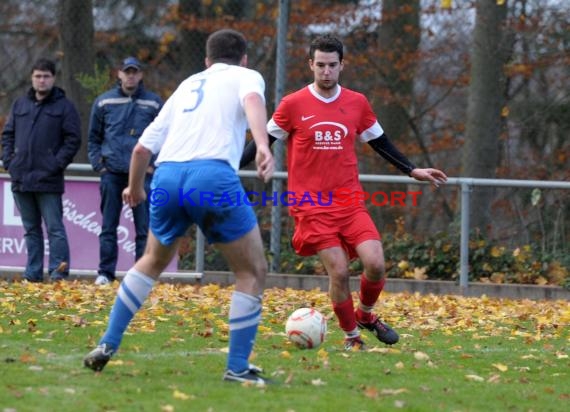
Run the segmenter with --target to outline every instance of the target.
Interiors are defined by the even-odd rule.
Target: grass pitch
[[[228,334],[227,317],[231,287],[158,284],[130,327],[119,352],[101,374],[82,367],[82,358],[97,342],[104,330],[117,285],[102,287],[80,282],[49,284],[8,283],[0,281],[0,412],[47,411],[212,411],[272,411],[293,412],[316,411],[566,411],[570,400],[570,374],[569,345],[570,303],[566,301],[522,301],[409,294],[384,294],[376,311],[401,334],[401,341],[391,348],[381,344],[365,331],[364,338],[371,349],[367,352],[343,352],[343,337],[336,323],[326,294],[321,292],[272,289],[265,292],[264,312],[252,361],[263,368],[276,383],[265,388],[249,387],[221,381],[226,359]],[[329,330],[325,343],[317,349],[301,351],[288,342],[284,333],[285,320],[292,311],[303,306],[313,306],[329,318]]]

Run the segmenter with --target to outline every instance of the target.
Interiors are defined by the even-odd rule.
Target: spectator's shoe
[[[53,282],[63,281],[66,280],[67,277],[62,274],[62,273],[53,271],[50,277],[50,281]]]
[[[116,351],[107,344],[104,343],[99,345],[87,355],[84,359],[84,366],[98,372],[102,371],[105,366],[109,361]]]
[[[26,281],[32,283],[42,283],[43,281],[43,277],[33,277],[26,275],[24,275],[23,278]]]
[[[357,326],[361,329],[366,329],[373,333],[377,338],[380,341],[386,344],[391,345],[397,343],[399,340],[399,336],[391,327],[384,323],[380,321],[376,315],[373,315],[371,322],[367,323],[362,322],[357,319]]]
[[[249,365],[249,368],[242,372],[238,373],[228,370],[224,373],[223,378],[224,381],[238,382],[244,384],[249,384],[259,386],[264,386],[271,383],[268,379],[264,378],[259,375],[262,369],[254,365]]]
[[[107,285],[111,283],[113,282],[107,277],[108,276],[103,275],[98,275],[95,281],[95,285]]]
[[[50,274],[50,280],[53,282],[61,281],[66,279],[68,275],[68,271],[69,267],[68,263],[64,261],[62,261]]]
[[[349,338],[345,338],[344,345],[345,352],[346,351],[365,351],[368,349],[366,345],[363,341],[360,336],[356,336],[358,337]]]

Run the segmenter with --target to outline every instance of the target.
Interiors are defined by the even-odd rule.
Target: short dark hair
[[[337,38],[329,34],[321,36],[314,38],[310,45],[309,54],[310,59],[313,61],[316,49],[317,50],[328,53],[333,52],[337,52],[339,56],[339,60],[342,61],[343,59],[343,45],[341,41]]]
[[[35,70],[43,71],[47,71],[51,72],[52,76],[56,74],[56,69],[55,62],[49,59],[43,58],[39,58],[33,65],[31,69],[31,74]]]
[[[206,43],[206,55],[212,63],[220,62],[232,64],[239,64],[242,58],[246,53],[246,49],[247,45],[246,40],[243,34],[237,31],[230,29],[222,29],[210,34]]]

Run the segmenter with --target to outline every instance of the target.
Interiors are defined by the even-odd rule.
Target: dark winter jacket
[[[3,162],[4,168],[8,170],[11,177],[13,191],[24,192],[43,192],[64,193],[64,169],[71,163],[81,144],[81,130],[79,114],[73,103],[65,97],[65,93],[60,87],[53,87],[50,95],[39,101],[35,98],[35,91],[31,88],[26,96],[22,96],[14,102],[7,122],[2,133]]]
[[[120,84],[99,96],[94,102],[91,113],[88,136],[88,156],[94,171],[100,171],[104,168],[111,172],[118,173],[128,173],[132,151],[142,133],[158,114],[162,106],[162,101],[159,96],[149,91],[145,90],[141,81],[135,93],[131,96],[126,95],[122,90]]]

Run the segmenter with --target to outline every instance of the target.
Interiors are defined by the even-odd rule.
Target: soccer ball
[[[285,329],[288,339],[301,349],[309,349],[318,347],[324,341],[327,328],[327,322],[325,317],[318,311],[312,308],[301,308],[294,311],[287,320]]]

